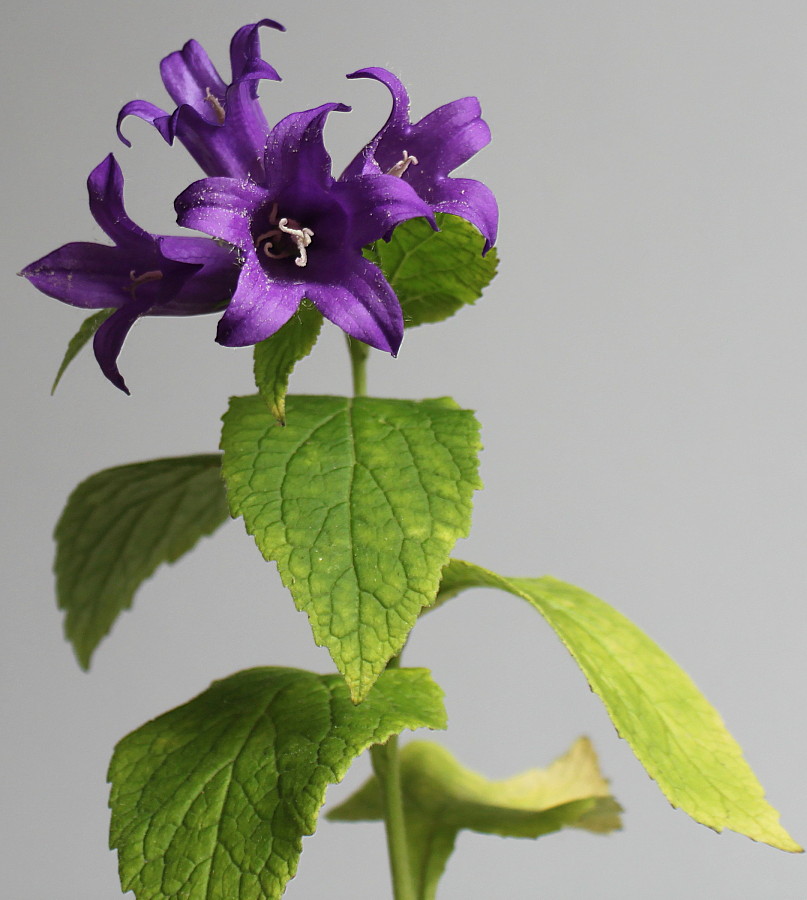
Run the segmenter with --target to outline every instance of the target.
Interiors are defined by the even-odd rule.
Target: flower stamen
[[[278,225],[280,231],[291,236],[297,248],[299,255],[295,260],[295,264],[300,267],[305,267],[307,264],[307,254],[306,249],[311,243],[314,232],[308,228],[298,228],[290,227],[288,218],[284,217],[279,220]]]
[[[210,105],[213,111],[219,125],[223,125],[225,120],[225,110],[218,98],[214,95],[212,93],[209,87],[206,87],[206,91],[204,101]]]
[[[409,155],[407,151],[403,149],[403,154],[402,159],[397,162],[388,170],[386,174],[401,178],[410,165],[418,165],[418,159],[414,156]]]

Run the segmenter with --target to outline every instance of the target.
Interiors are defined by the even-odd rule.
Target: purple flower
[[[331,103],[283,118],[270,132],[259,180],[214,177],[196,182],[176,199],[179,223],[230,242],[239,249],[243,262],[235,294],[220,322],[217,341],[230,347],[257,343],[274,333],[293,315],[303,297],[309,300],[327,317],[350,336],[395,355],[403,337],[403,318],[398,300],[381,271],[362,256],[362,247],[390,232],[400,221],[419,216],[431,217],[431,211],[405,180],[389,175],[359,176],[336,183],[331,174],[331,162],[321,136],[328,113],[350,109],[342,104]]]
[[[71,305],[87,309],[113,308],[117,310],[100,327],[94,337],[94,349],[97,360],[105,376],[124,392],[129,393],[117,366],[117,358],[129,329],[141,315],[189,315],[219,311],[225,306],[235,287],[238,274],[237,260],[233,251],[205,238],[152,235],[140,228],[127,216],[123,204],[123,176],[115,157],[111,153],[91,173],[87,181],[91,213],[104,232],[114,241],[114,246],[85,242],[69,243],[27,266],[20,273],[42,292]]]
[[[464,218],[476,227],[485,238],[484,255],[495,242],[498,224],[498,208],[493,193],[480,181],[448,177],[449,173],[464,163],[490,142],[490,130],[482,118],[479,102],[476,97],[466,97],[441,106],[413,125],[409,120],[409,98],[406,90],[398,78],[384,68],[372,67],[353,72],[347,78],[372,78],[384,84],[391,92],[393,104],[389,118],[375,137],[349,165],[341,179],[348,179],[356,175],[382,172],[397,176],[409,183],[434,212],[448,213]]]
[[[258,99],[257,84],[259,79],[281,80],[276,70],[260,58],[259,27],[266,26],[283,31],[283,26],[269,18],[244,26],[233,35],[230,47],[232,82],[226,85],[201,45],[194,40],[187,41],[182,50],[170,54],[161,61],[160,71],[165,88],[177,106],[172,114],[146,101],[135,100],[126,104],[119,113],[117,127],[119,137],[128,146],[132,145],[121,133],[121,123],[126,116],[135,115],[154,125],[169,145],[177,137],[208,175],[240,177],[248,175],[261,160],[269,128]]]

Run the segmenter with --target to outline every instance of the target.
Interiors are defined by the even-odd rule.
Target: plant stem
[[[370,349],[369,345],[349,337],[347,337],[348,348],[350,355],[352,371],[353,388],[354,396],[359,397],[366,396],[367,390],[367,383],[366,368]]]
[[[370,751],[373,769],[380,785],[393,889],[394,900],[417,900],[409,862],[397,735],[393,735],[386,743],[373,746]],[[347,341],[351,362],[354,397],[364,397],[367,392],[367,381],[366,370],[370,347],[364,343],[348,337]],[[399,667],[399,656],[395,656],[387,663],[387,669]]]

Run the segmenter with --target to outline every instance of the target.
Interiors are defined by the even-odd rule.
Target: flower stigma
[[[388,170],[386,174],[401,178],[410,165],[418,165],[418,161],[417,157],[408,154],[407,150],[403,150],[403,154],[402,159],[397,162]]]
[[[269,223],[278,226],[258,236],[254,242],[268,258],[277,260],[288,258],[296,252],[295,264],[299,267],[305,267],[307,263],[307,247],[311,244],[314,233],[310,228],[302,227],[296,220],[285,217],[278,220],[277,215],[278,205],[274,202],[269,218]]]
[[[134,298],[137,287],[142,284],[159,281],[162,279],[163,275],[162,271],[158,269],[145,272],[138,276],[135,273],[136,270],[132,269],[129,274],[130,278],[130,284],[125,286],[124,290],[130,293],[133,298]]]
[[[209,87],[206,87],[206,91],[204,101],[210,105],[214,113],[219,125],[223,125],[225,120],[225,110],[221,103],[215,95],[213,95]]]

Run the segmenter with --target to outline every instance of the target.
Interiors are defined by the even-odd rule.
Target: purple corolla
[[[331,174],[331,161],[323,143],[322,132],[328,113],[350,109],[342,104],[332,103],[286,117],[271,129],[261,171],[257,180],[218,177],[197,181],[177,198],[178,223],[227,241],[238,248],[242,263],[237,289],[220,322],[217,341],[228,346],[252,345],[275,333],[294,313],[305,297],[329,319],[352,337],[395,355],[403,337],[403,318],[397,298],[381,271],[362,256],[362,248],[391,231],[401,221],[420,216],[432,217],[430,208],[405,180],[388,174],[360,175],[336,182]]]
[[[143,315],[189,315],[220,311],[232,295],[238,276],[237,257],[233,251],[209,239],[191,236],[164,236],[148,234],[127,216],[123,203],[123,176],[115,158],[110,154],[91,173],[87,181],[91,213],[104,232],[114,241],[114,246],[85,242],[69,243],[27,266],[20,273],[42,292],[71,305],[87,309],[116,308],[115,312],[101,325],[94,337],[94,351],[102,371],[111,382],[128,394],[127,388],[117,366],[117,358],[129,329]]]
[[[357,175],[381,172],[397,176],[408,183],[434,212],[448,213],[464,218],[476,227],[485,238],[484,255],[495,242],[498,224],[498,208],[494,195],[488,187],[476,180],[448,177],[449,173],[464,163],[490,142],[490,130],[481,116],[479,101],[474,97],[466,97],[441,106],[413,125],[409,120],[409,98],[406,89],[398,78],[386,69],[371,67],[352,72],[347,78],[372,78],[384,84],[392,94],[392,109],[388,120],[375,137],[349,165],[342,177],[348,179]]]
[[[261,79],[280,81],[280,77],[273,67],[260,58],[259,28],[265,26],[284,31],[283,26],[269,18],[244,26],[233,35],[230,47],[232,82],[226,85],[201,45],[194,40],[187,41],[182,50],[170,54],[161,61],[160,71],[165,88],[178,107],[170,113],[147,101],[135,100],[124,105],[118,116],[118,135],[126,145],[131,146],[119,128],[127,115],[135,115],[154,125],[169,145],[177,137],[207,175],[241,177],[248,175],[260,163],[269,129],[258,99],[257,82]]]

